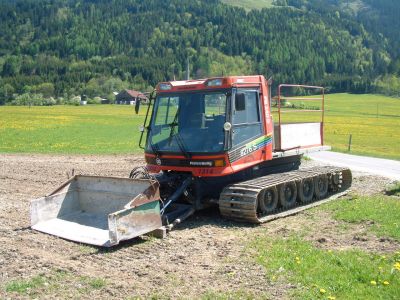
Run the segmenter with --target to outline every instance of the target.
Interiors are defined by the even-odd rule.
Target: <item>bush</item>
[[[53,98],[45,99],[44,99],[42,94],[37,94],[25,93],[15,97],[15,98],[11,103],[11,105],[16,105],[37,106],[52,105],[56,103],[55,102]]]
[[[43,104],[41,105],[47,106],[51,106],[56,104],[56,100],[52,97],[50,97],[48,98],[43,100],[42,102]]]
[[[101,98],[99,97],[95,97],[92,99],[87,99],[87,104],[101,104]]]
[[[80,105],[81,97],[79,96],[73,96],[64,103],[68,105],[73,105],[78,106]]]

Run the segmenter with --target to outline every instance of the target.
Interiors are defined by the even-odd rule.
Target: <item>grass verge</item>
[[[74,274],[61,270],[54,270],[47,274],[42,274],[26,279],[15,279],[5,284],[4,289],[7,294],[16,296],[43,297],[46,295],[51,295],[56,298],[75,297],[79,298],[82,295],[87,295],[93,292],[100,291],[108,285],[105,279],[85,276],[75,276]]]
[[[387,256],[383,256],[376,254],[370,254],[360,251],[334,251],[318,249],[296,237],[285,239],[272,239],[267,237],[257,238],[250,247],[255,251],[258,263],[264,266],[268,271],[268,275],[272,281],[286,280],[296,285],[292,297],[303,299],[400,299],[400,269],[395,268],[400,261],[400,253]]]
[[[341,220],[350,223],[360,223],[367,222],[372,225],[367,227],[378,236],[383,237],[390,237],[400,242],[400,201],[392,197],[381,195],[378,196],[370,197],[357,197],[330,202],[330,203],[320,208],[321,209],[332,211],[334,219]]]
[[[273,237],[262,234],[252,241],[249,248],[257,262],[266,268],[269,279],[273,282],[291,282],[295,288],[290,296],[301,299],[400,299],[400,251],[383,255],[379,253],[373,253],[356,250],[335,251],[317,248],[300,237],[292,235],[286,238]],[[357,197],[332,202],[316,209],[332,212],[332,217],[349,223],[355,223],[368,222],[366,227],[379,236],[390,237],[400,242],[400,231],[399,227],[400,213],[400,200],[384,195],[371,197]]]

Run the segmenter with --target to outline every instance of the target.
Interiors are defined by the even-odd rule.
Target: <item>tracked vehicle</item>
[[[235,76],[197,80],[175,81],[159,83],[155,94],[150,98],[139,144],[144,149],[146,166],[133,169],[129,176],[131,181],[123,181],[128,186],[145,186],[139,192],[123,197],[111,186],[109,180],[102,178],[85,179],[85,184],[77,182],[74,189],[69,185],[46,197],[32,201],[35,214],[33,228],[69,239],[94,244],[87,236],[96,235],[92,228],[104,237],[96,240],[96,245],[111,246],[122,240],[155,230],[158,226],[162,230],[169,229],[195,212],[210,206],[218,206],[222,217],[242,222],[261,223],[317,205],[329,196],[346,190],[351,184],[352,176],[349,169],[332,167],[299,168],[303,154],[331,149],[324,142],[324,91],[322,87],[298,85],[279,85],[276,99],[272,99],[268,82],[262,75],[252,76]],[[295,123],[284,122],[283,115],[300,112],[317,115],[318,120],[308,121],[304,118]],[[43,222],[53,222],[61,219],[63,229],[71,225],[71,231],[60,235]],[[286,89],[296,89],[312,96],[283,96]],[[288,105],[287,101],[318,102],[316,107]],[[103,198],[91,215],[87,214],[97,202],[101,194]],[[49,210],[48,206],[57,207],[50,216],[43,213]],[[58,201],[58,207],[51,198],[56,198],[60,191],[63,196]],[[88,224],[88,219],[102,219],[98,224]],[[118,201],[119,205],[109,206],[110,201]],[[60,207],[72,207],[72,209],[61,211]],[[105,181],[109,189],[99,183]],[[77,231],[83,233],[77,239]],[[138,113],[140,101],[135,108]],[[91,233],[84,232],[90,229]]]
[[[149,118],[150,106],[145,121],[145,130],[142,134],[140,143],[144,150],[147,164],[146,169],[134,169],[131,174],[131,178],[151,177],[160,182],[161,197],[166,200],[162,206],[166,216],[163,222],[170,222],[175,216],[168,218],[168,211],[175,212],[177,207],[168,208],[174,203],[189,211],[198,210],[216,203],[223,217],[240,221],[259,223],[272,219],[273,215],[296,208],[297,212],[300,206],[305,207],[313,202],[326,198],[328,194],[343,191],[351,185],[351,173],[349,169],[329,167],[298,170],[301,156],[305,153],[330,149],[324,143],[323,137],[324,117],[324,91],[322,87],[298,85],[280,85],[275,103],[277,120],[273,120],[273,107],[269,84],[263,76],[238,76],[229,77],[159,83],[151,117]],[[282,114],[297,112],[316,113],[320,117],[318,122],[283,123]],[[304,101],[319,102],[318,108],[297,110],[292,108],[283,108],[282,103],[287,99]],[[313,96],[305,97],[284,97],[281,92],[294,88],[311,91]],[[146,174],[146,170],[155,175]]]

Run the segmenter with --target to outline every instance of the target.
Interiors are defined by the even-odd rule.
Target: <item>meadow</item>
[[[137,153],[141,151],[138,145],[140,132],[139,127],[144,122],[145,106],[136,116],[133,106],[105,105],[90,105],[88,106],[63,106],[41,107],[21,107],[16,106],[0,107],[0,152],[11,153],[60,153],[83,154],[130,153]]]
[[[327,94],[325,100],[324,137],[325,144],[331,146],[333,151],[348,153],[349,138],[352,134],[351,148],[350,153],[354,154],[393,159],[400,160],[400,125],[400,99],[379,95],[366,94],[364,95],[341,93],[339,94]],[[321,117],[321,113],[290,113],[282,115],[283,122],[311,121],[320,121]],[[304,104],[315,108],[319,108],[320,101],[311,101]],[[274,120],[278,119],[276,114],[274,114]],[[300,103],[291,103],[297,105]]]
[[[143,123],[146,107],[142,106],[139,115],[135,115],[133,106],[103,105],[83,106],[22,107],[10,106],[0,106],[0,152],[7,153],[63,153],[80,154],[141,153],[138,143],[140,135],[139,126]],[[347,152],[350,133],[352,137],[351,153],[400,160],[400,99],[377,95],[330,94],[326,96],[325,135],[325,144],[330,145],[334,151]],[[302,117],[297,114],[288,114],[283,116],[283,121],[294,121],[307,118],[312,121],[320,116],[314,114],[309,116],[304,113]]]
[[[247,10],[267,8],[272,6],[273,0],[222,0],[223,3],[234,6],[241,7]]]

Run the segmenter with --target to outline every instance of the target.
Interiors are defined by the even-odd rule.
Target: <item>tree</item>
[[[14,87],[11,84],[7,83],[2,87],[0,89],[0,105],[2,105],[10,101],[12,98],[15,91]]]
[[[46,82],[41,84],[40,84],[33,88],[33,90],[37,93],[41,94],[46,98],[48,98],[54,96],[54,93],[55,89],[53,84],[48,82]]]

